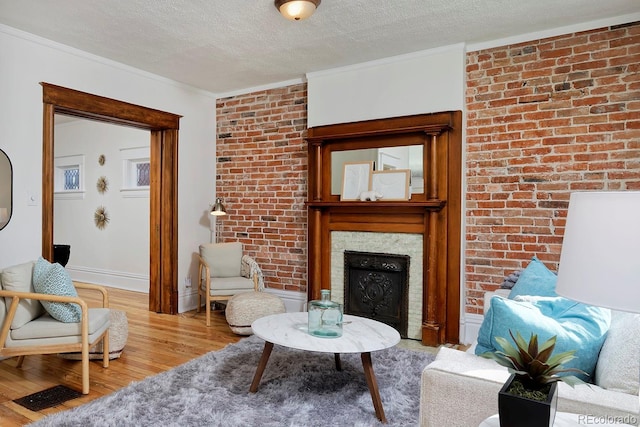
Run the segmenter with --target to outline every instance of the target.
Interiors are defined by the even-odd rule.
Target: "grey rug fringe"
[[[351,426],[358,427],[383,426],[376,417],[358,353],[341,355],[343,371],[335,371],[333,355],[298,351],[275,345],[257,393],[253,394],[248,391],[265,342],[252,336],[216,352],[212,352],[171,370],[130,385],[110,395],[102,397],[84,405],[46,417],[32,424],[31,427],[88,426],[249,426],[280,427]],[[417,426],[419,422],[420,379],[423,368],[433,360],[434,355],[424,352],[392,348],[372,353],[372,359],[385,412],[389,426]]]

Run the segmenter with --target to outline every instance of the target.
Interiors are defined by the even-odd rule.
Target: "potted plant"
[[[518,332],[514,338],[513,332],[508,331],[515,344],[515,347],[502,337],[494,338],[503,351],[488,352],[481,355],[489,358],[508,368],[511,375],[498,394],[500,427],[544,427],[552,426],[554,421],[557,402],[557,382],[562,381],[573,387],[577,384],[585,384],[582,380],[574,375],[558,375],[573,372],[588,375],[582,370],[574,368],[564,368],[564,364],[575,358],[573,350],[554,355],[552,354],[556,344],[556,336],[552,337],[539,346],[537,335],[532,333],[528,343]]]

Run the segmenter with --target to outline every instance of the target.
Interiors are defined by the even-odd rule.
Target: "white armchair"
[[[203,244],[199,246],[198,301],[197,311],[199,312],[204,298],[206,309],[206,325],[210,326],[211,301],[227,301],[234,295],[245,292],[256,291],[262,291],[264,284],[261,269],[252,257],[243,254],[242,242],[230,242],[228,243],[217,243]]]
[[[82,394],[88,394],[90,389],[89,374],[89,349],[98,343],[103,342],[103,367],[109,367],[109,342],[108,335],[110,324],[110,312],[108,308],[108,295],[106,289],[100,286],[76,283],[72,285],[76,288],[90,289],[101,293],[102,301],[102,308],[90,308],[80,297],[35,293],[32,281],[35,262],[29,262],[0,270],[0,282],[3,286],[0,290],[0,358],[19,356],[16,367],[20,368],[26,355],[80,352],[82,363]],[[73,303],[80,307],[80,321],[67,323],[57,320],[45,311],[42,302]]]

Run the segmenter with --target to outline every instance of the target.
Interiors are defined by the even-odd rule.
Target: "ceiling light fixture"
[[[321,2],[321,0],[275,0],[274,2],[275,6],[285,18],[296,21],[306,19],[312,15]]]

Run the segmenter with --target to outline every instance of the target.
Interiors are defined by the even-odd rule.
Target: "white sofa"
[[[423,371],[421,380],[420,423],[421,427],[476,427],[486,418],[498,412],[498,392],[509,375],[507,369],[488,359],[474,355],[474,346],[465,352],[442,347],[439,351],[434,362],[428,365]],[[638,426],[640,407],[639,395],[615,390],[619,387],[614,384],[607,383],[607,389],[596,385],[581,385],[573,388],[562,382],[558,384],[558,411],[593,415],[599,417],[623,417],[618,421]],[[613,351],[606,341],[599,356],[615,354],[615,359],[621,361],[636,360],[640,359],[640,330],[635,330],[633,334],[627,329],[630,323],[628,315],[625,322],[613,320],[607,339],[615,342],[626,341]],[[640,327],[640,316],[634,316],[632,325]],[[635,364],[635,377],[624,380],[638,381],[639,372]],[[489,293],[485,297],[485,307],[493,294]],[[620,385],[620,389],[630,388],[628,384]],[[620,365],[607,363],[613,369]],[[607,373],[602,363],[603,375]]]

